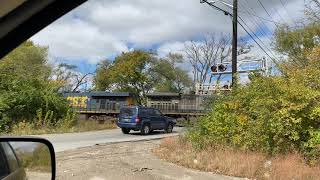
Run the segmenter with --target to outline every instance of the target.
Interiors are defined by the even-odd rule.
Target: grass
[[[320,165],[318,165],[311,167],[305,163],[304,159],[298,154],[280,155],[273,157],[269,157],[268,155],[260,153],[237,150],[225,147],[215,148],[211,147],[201,150],[195,150],[190,143],[189,143],[182,138],[167,138],[162,140],[160,147],[152,151],[160,158],[173,163],[189,168],[221,174],[239,177],[243,177],[255,179],[279,180],[286,179],[293,179],[298,180],[302,179],[315,180],[320,178]]]
[[[52,170],[51,159],[50,152],[47,146],[43,144],[39,143],[34,148],[31,152],[30,150],[26,151],[21,147],[17,149],[14,150],[21,161],[24,168],[30,171],[49,172],[53,171]]]
[[[80,121],[76,123],[73,127],[69,128],[62,127],[58,128],[37,128],[36,130],[32,124],[24,122],[22,122],[18,124],[13,127],[11,132],[10,135],[36,135],[45,134],[64,133],[83,132],[92,131],[96,131],[116,128],[116,124],[110,122],[100,123],[96,121],[91,121],[87,120],[89,121]]]

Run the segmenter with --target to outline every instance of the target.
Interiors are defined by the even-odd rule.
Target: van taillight
[[[138,123],[140,122],[140,118],[138,117],[136,117],[135,122]]]

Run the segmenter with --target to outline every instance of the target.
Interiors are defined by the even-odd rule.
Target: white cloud
[[[112,36],[101,31],[98,28],[78,19],[74,19],[67,24],[59,23],[49,26],[37,35],[32,38],[36,43],[43,45],[49,45],[50,55],[54,57],[61,58],[76,60],[81,60],[85,59],[90,62],[94,63],[106,56],[128,50],[126,44]]]
[[[209,33],[230,33],[232,28],[230,18],[206,5],[199,3],[199,0],[154,0],[150,1],[142,0],[92,0],[84,4],[46,28],[32,38],[37,44],[50,46],[50,56],[71,60],[85,60],[91,63],[95,63],[104,58],[114,56],[122,52],[134,48],[148,48],[160,45],[159,54],[164,54],[171,50],[175,51],[183,48],[185,42],[192,39],[198,39],[204,34]],[[279,13],[285,22],[301,17],[301,12],[303,8],[302,0],[291,0],[286,6],[286,11],[282,6],[278,0],[262,0],[262,2],[272,15],[273,21],[281,21],[280,16],[276,14],[275,8]],[[255,1],[245,0],[247,1],[240,1],[239,7],[240,11],[250,11],[254,10],[257,15],[270,19],[259,4]],[[263,21],[257,17],[253,21],[253,16],[239,12],[242,17],[252,29],[256,29],[263,24],[270,28],[271,31],[274,30],[272,23]],[[240,35],[246,34],[239,28]],[[226,6],[220,5],[223,8],[228,9]],[[245,3],[250,1],[250,5]]]

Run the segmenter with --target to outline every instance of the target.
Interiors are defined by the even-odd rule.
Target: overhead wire
[[[256,32],[260,33],[260,35],[264,36],[269,42],[271,45],[272,41],[269,35],[268,35],[263,28],[259,28],[260,25],[255,18],[252,18],[253,20],[254,21],[250,23],[254,24],[258,27],[258,31]],[[243,22],[249,29],[254,35],[257,39],[258,38],[261,43],[266,47],[269,47],[266,45],[265,44],[259,37],[250,27],[241,17],[239,14],[238,18],[239,17],[242,22],[243,20]],[[239,5],[246,11],[248,12],[248,11],[243,4],[240,3]],[[250,4],[249,4],[247,0],[246,1],[248,6],[248,8]],[[268,51],[272,52],[269,48],[268,49]],[[252,8],[252,12],[254,12],[255,13],[253,9]],[[231,10],[232,8],[228,6]]]
[[[280,18],[282,22],[286,22],[285,17],[284,19],[282,15],[281,15],[276,7],[271,7],[272,11],[275,12],[276,15]],[[271,2],[272,3],[273,3],[272,0],[270,0]]]
[[[297,23],[292,19],[292,17],[290,15],[288,10],[287,9],[286,4],[282,1],[284,0],[280,0],[280,2],[289,19],[295,24]]]
[[[267,10],[263,4],[260,0],[258,0],[258,1],[260,5],[271,19],[273,20],[272,16],[271,15]],[[276,24],[275,24],[276,26],[278,25]]]
[[[273,55],[271,56],[275,56],[272,52],[268,47],[267,45],[265,45],[265,44],[256,34],[247,24],[241,17],[242,16],[238,16],[238,17],[246,27],[250,30],[254,37],[255,36],[261,43],[261,45],[262,43],[264,47],[265,46],[265,48]],[[246,29],[245,31],[248,33],[248,32]],[[239,20],[238,23],[240,24]]]
[[[274,63],[276,63],[276,59],[270,56],[266,51],[256,40],[251,34],[242,24],[243,23],[238,22],[239,24],[250,37],[259,47]]]
[[[244,30],[249,36],[258,46],[275,64],[276,62],[275,58],[271,57],[267,52],[257,41],[253,36],[244,26],[241,22],[237,21],[238,23]],[[213,4],[208,2],[207,0],[203,0],[203,2],[209,5],[215,9],[219,10],[223,12],[224,12],[224,14],[229,16],[232,17],[233,17],[233,15],[227,11],[217,6],[213,5]]]
[[[247,20],[248,18],[250,22],[254,24],[257,28],[258,33],[261,33],[259,34],[265,37],[269,40],[270,43],[272,43],[272,41],[269,36],[268,32],[265,31],[265,29],[260,27],[261,26],[261,22],[257,21],[257,19],[255,17],[247,16]],[[256,13],[252,7],[251,9],[249,2],[246,0],[245,1],[247,4],[247,6],[249,10],[247,10],[245,5],[244,4],[240,4],[245,11],[249,12],[250,9],[251,11],[251,12],[255,13],[256,15]],[[263,24],[267,27],[269,27],[265,24]],[[252,22],[251,19],[253,20]]]

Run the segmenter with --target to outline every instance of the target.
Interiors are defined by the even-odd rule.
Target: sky
[[[61,18],[38,33],[31,38],[37,45],[49,46],[49,57],[52,62],[64,62],[77,65],[80,72],[94,72],[97,63],[104,59],[112,59],[122,52],[126,52],[135,49],[156,50],[160,56],[164,56],[170,52],[182,52],[185,43],[192,40],[201,42],[202,37],[209,33],[218,35],[231,33],[232,29],[231,18],[205,4],[200,4],[198,0],[90,0]],[[272,51],[270,45],[272,42],[271,38],[273,34],[277,23],[286,23],[290,25],[294,25],[296,20],[303,18],[304,0],[259,0],[239,0],[239,14],[250,30],[254,32],[259,38],[258,42],[264,46],[267,51]],[[251,44],[255,44],[252,40],[239,26],[239,37]],[[255,45],[250,53],[255,57],[260,57],[267,56]],[[217,6],[231,12],[230,8],[218,2]],[[224,1],[231,4],[231,0]],[[186,63],[184,68],[189,69]]]

